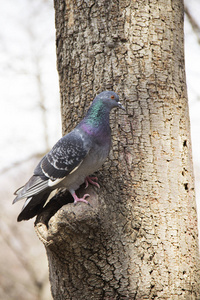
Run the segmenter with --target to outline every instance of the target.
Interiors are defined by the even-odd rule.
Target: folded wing
[[[41,160],[37,166],[34,171],[34,175],[30,179],[22,188],[18,189],[15,193],[17,195],[13,202],[14,203],[21,199],[33,196],[45,191],[45,190],[49,188],[51,189],[61,181],[69,174],[71,173],[79,167],[84,159],[87,155],[90,149],[89,143],[85,143],[84,139],[78,130],[75,129],[67,135],[60,139],[54,146],[49,153],[46,154]]]

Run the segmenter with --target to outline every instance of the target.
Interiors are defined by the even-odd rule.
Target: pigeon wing
[[[44,191],[50,187],[51,189],[61,181],[69,174],[76,170],[81,164],[85,157],[88,153],[90,149],[89,143],[85,143],[84,139],[80,133],[72,131],[72,132],[68,134],[59,140],[54,146],[49,153],[44,156],[37,166],[34,171],[34,175],[30,179],[25,185],[14,193],[17,195],[13,202],[14,203],[21,199],[35,195],[40,193]]]
[[[82,135],[76,132],[72,131],[72,132],[60,139],[55,145],[52,149],[41,161],[34,171],[34,175],[40,176],[44,176],[54,181],[63,178],[77,169],[84,159],[88,153],[90,149],[89,143],[86,144]]]

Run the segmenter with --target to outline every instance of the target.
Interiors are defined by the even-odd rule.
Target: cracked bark
[[[106,89],[111,89],[119,93],[128,113],[112,112],[111,123],[113,135],[113,146],[108,160],[98,174],[101,190],[89,186],[87,191],[92,208],[80,203],[74,207],[70,195],[59,194],[38,217],[35,224],[37,233],[45,245],[49,262],[51,288],[54,299],[200,299],[199,261],[197,224],[191,152],[190,129],[184,63],[183,22],[183,4],[181,0],[117,1],[85,1],[55,0],[57,58],[60,86],[63,133],[70,131],[83,116],[96,93]],[[83,186],[78,193],[84,193]]]

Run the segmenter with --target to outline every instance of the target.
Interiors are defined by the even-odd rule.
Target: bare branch
[[[36,153],[35,153],[29,156],[24,159],[17,162],[12,163],[11,165],[4,168],[0,171],[0,175],[3,174],[4,174],[12,169],[17,167],[21,165],[21,164],[35,158],[41,159],[40,158],[46,153],[40,152]]]
[[[197,38],[197,41],[199,45],[200,43],[200,27],[199,25],[194,18],[190,12],[187,6],[185,4],[184,6],[184,10],[187,17],[193,29],[195,34],[196,34]]]
[[[28,259],[24,253],[22,255],[22,252],[20,248],[18,247],[18,243],[13,242],[16,238],[15,233],[14,235],[12,231],[11,233],[9,226],[2,220],[1,221],[1,228],[3,228],[3,230],[1,230],[1,235],[3,239],[7,245],[12,251],[15,255],[23,267],[28,273],[37,290],[41,290],[42,286],[43,283],[39,280],[37,275]]]

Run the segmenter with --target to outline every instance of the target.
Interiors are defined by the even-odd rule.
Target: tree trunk
[[[48,210],[50,206],[36,219],[36,231],[45,244],[49,263],[53,299],[200,299],[200,288],[198,238],[190,134],[184,60],[183,25],[183,0],[138,1],[114,0],[89,1],[55,0],[56,24],[57,61],[60,81],[61,104],[63,127],[63,133],[69,132],[81,119],[89,106],[93,97],[98,93],[106,89],[113,90],[119,94],[122,102],[126,107],[127,113],[113,112],[111,116],[111,124],[113,135],[113,144],[109,159],[98,173],[101,190],[91,187],[86,190],[91,195],[89,201],[93,207],[80,203],[75,206],[71,203],[60,208],[57,213]],[[71,202],[70,196],[66,196],[66,201]],[[57,195],[58,203],[63,196]]]

